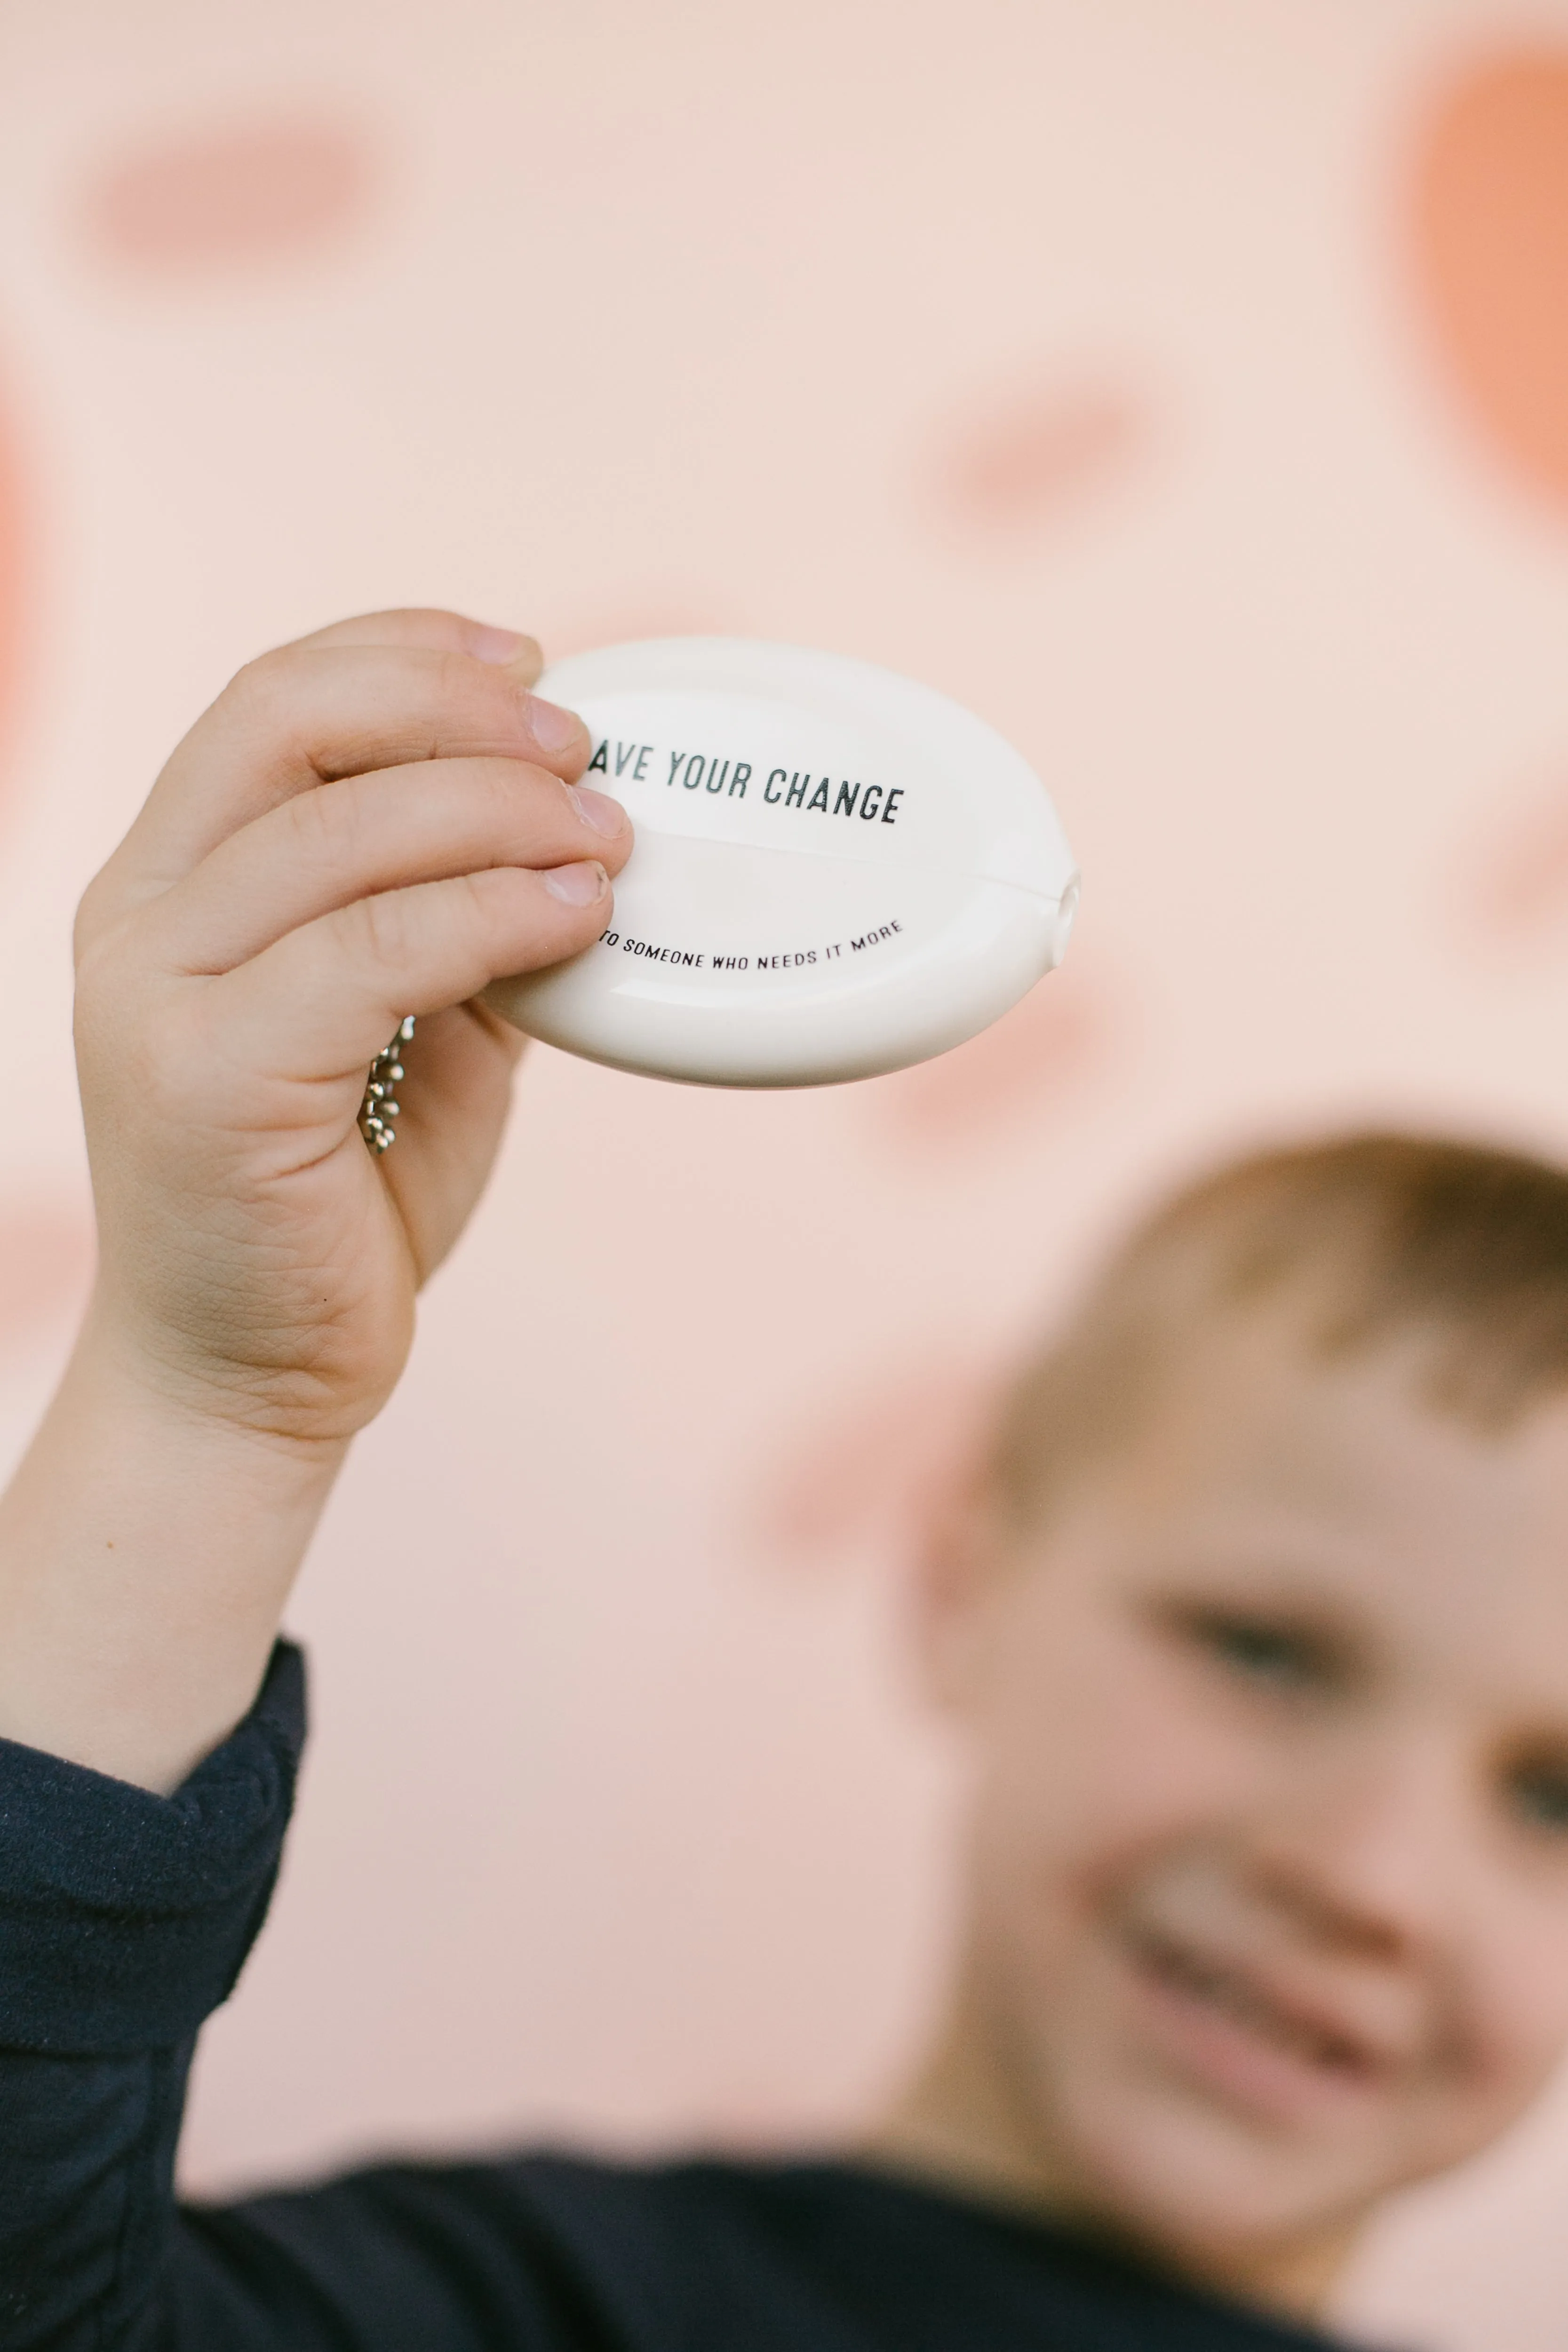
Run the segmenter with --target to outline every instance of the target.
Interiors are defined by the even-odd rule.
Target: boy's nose
[[[1346,1956],[1387,1959],[1410,1958],[1447,1942],[1483,1897],[1481,1824],[1460,1760],[1438,1738],[1371,1747],[1296,1790],[1258,1827],[1252,1847],[1252,1874],[1258,1889],[1321,1944]]]

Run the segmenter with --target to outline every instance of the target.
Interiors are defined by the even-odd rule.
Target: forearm
[[[153,1790],[172,1790],[246,1713],[264,1675],[284,1603],[346,1449],[341,1443],[287,1441],[240,1430],[165,1400],[116,1346],[100,1316],[91,1313],[59,1391],[0,1508],[0,1735]]]

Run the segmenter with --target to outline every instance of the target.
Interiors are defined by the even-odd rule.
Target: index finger
[[[581,722],[527,691],[532,641],[517,665],[473,656],[473,625],[444,614],[432,633],[428,615],[408,615],[404,643],[386,643],[380,615],[264,655],[239,673],[172,753],[134,824],[89,898],[98,906],[155,896],[200,862],[218,843],[279,803],[333,778],[425,760],[500,756],[546,767],[570,782],[580,773],[591,746]],[[428,635],[459,635],[463,644],[431,646]]]

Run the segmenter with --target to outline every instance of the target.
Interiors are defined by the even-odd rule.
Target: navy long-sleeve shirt
[[[202,2020],[232,1987],[271,1894],[304,1730],[304,1677],[298,1652],[280,1644],[251,1715],[171,1798],[158,1797],[30,1749],[0,1741],[0,2352],[1309,2352],[1327,2340],[1233,2308],[1057,2232],[843,2163],[610,2165],[544,2154],[467,2165],[394,2165],[230,2206],[179,2207],[173,2193],[174,2159],[190,2053]]]

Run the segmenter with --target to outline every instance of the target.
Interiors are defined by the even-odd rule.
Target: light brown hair
[[[1018,1377],[1002,1414],[990,1463],[995,1491],[1020,1518],[1037,1517],[1074,1472],[1129,1439],[1165,1381],[1176,1377],[1195,1332],[1214,1319],[1283,1302],[1298,1312],[1302,1348],[1326,1360],[1398,1338],[1418,1341],[1424,1395],[1484,1431],[1504,1428],[1552,1392],[1568,1389],[1568,1173],[1541,1159],[1460,1141],[1394,1133],[1368,1133],[1246,1156],[1186,1187],[1134,1230],[1089,1294],[1066,1331]]]

